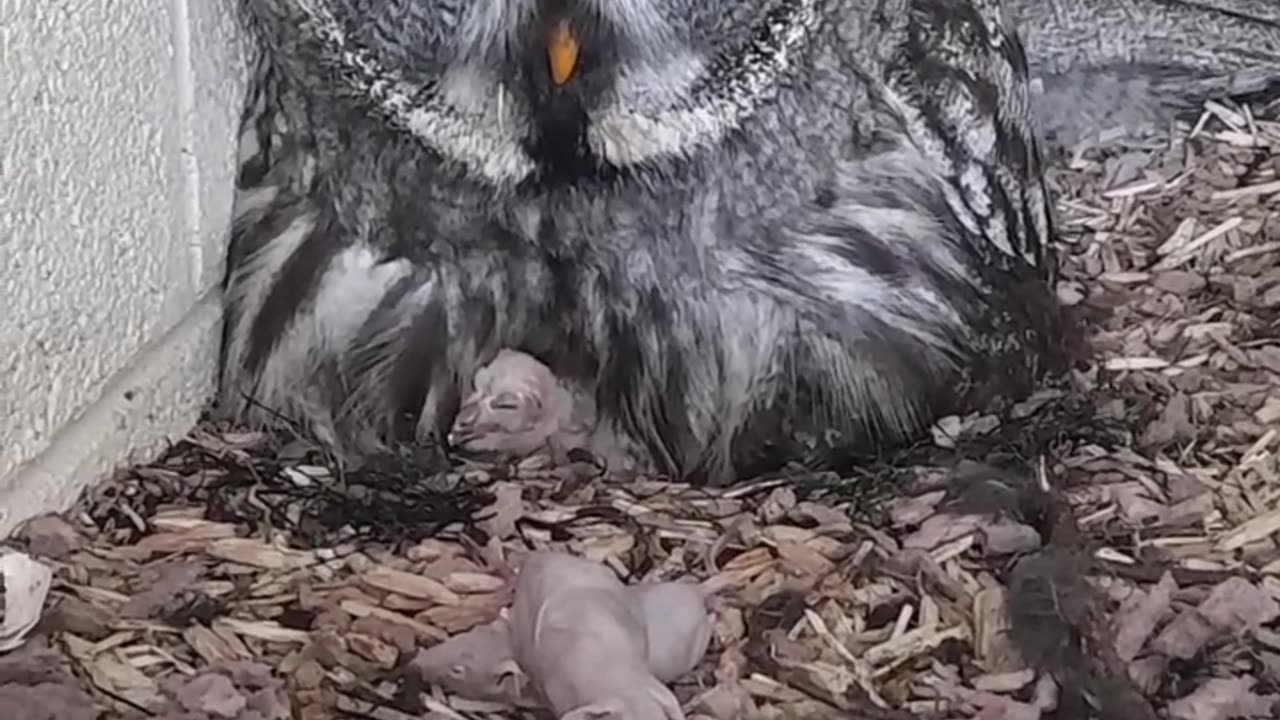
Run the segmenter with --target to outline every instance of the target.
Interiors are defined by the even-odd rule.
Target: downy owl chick
[[[782,462],[899,439],[992,393],[1022,394],[1056,354],[1061,323],[1052,293],[1051,219],[1028,104],[1026,59],[996,0],[242,0],[246,18],[261,45],[260,72],[245,125],[244,156],[229,269],[221,406],[239,419],[266,422],[276,413],[302,418],[343,452],[359,453],[394,439],[422,440],[446,434],[475,372],[504,347],[526,352],[592,393],[600,415],[646,449],[660,470],[688,478],[723,481]]]
[[[548,367],[531,356],[503,348],[494,359],[476,372],[471,392],[465,396],[447,437],[449,445],[475,454],[498,453],[521,459],[553,445],[555,436],[561,433],[577,434],[574,425],[582,424],[574,412],[576,403],[572,392],[557,379]]]
[[[518,463],[522,468],[535,469],[546,465],[561,466],[570,461],[574,450],[586,453],[603,464],[611,473],[631,475],[653,472],[644,450],[634,446],[608,421],[597,416],[594,398],[580,387],[570,386],[555,376],[547,366],[528,354],[503,347],[494,358],[475,373],[471,391],[465,396],[446,438],[450,447],[460,454],[483,460]]]

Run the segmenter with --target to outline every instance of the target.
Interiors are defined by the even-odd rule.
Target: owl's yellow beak
[[[578,63],[580,46],[568,22],[563,20],[553,28],[548,39],[548,52],[549,66],[553,83],[557,86],[561,86],[567,83],[572,77]]]

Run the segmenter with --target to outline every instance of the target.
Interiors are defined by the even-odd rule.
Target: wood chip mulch
[[[584,465],[521,477],[495,468],[450,468],[440,457],[403,455],[340,474],[310,444],[206,424],[153,465],[131,469],[93,491],[71,513],[34,519],[10,545],[53,571],[39,623],[0,662],[0,716],[58,720],[149,717],[198,720],[528,718],[548,715],[449,696],[405,670],[417,650],[495,618],[508,600],[508,569],[528,549],[553,548],[605,562],[627,581],[694,577],[716,592],[714,638],[701,666],[674,686],[689,718],[1025,719],[1222,720],[1280,716],[1280,109],[1209,103],[1199,121],[1147,136],[1114,133],[1063,155],[1050,180],[1059,196],[1064,272],[1058,295],[1082,317],[1094,359],[1026,401],[1000,412],[942,419],[926,443],[861,465],[846,476],[799,471],[719,491],[651,481],[622,486],[597,477]],[[7,602],[26,591],[6,569]],[[0,643],[15,632],[7,616]]]

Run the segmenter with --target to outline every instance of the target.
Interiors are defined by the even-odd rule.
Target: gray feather
[[[1093,132],[1118,126],[1132,128],[1166,124],[1177,114],[1194,108],[1206,99],[1254,93],[1280,86],[1280,4],[1267,0],[1005,0],[1025,42],[1035,89],[1037,116],[1043,131],[1062,143],[1072,143]]]
[[[246,23],[262,42],[262,68],[246,121],[246,147],[231,260],[221,408],[235,419],[267,424],[275,411],[302,419],[341,452],[362,453],[396,439],[427,441],[447,428],[473,372],[504,347],[526,351],[594,394],[600,412],[673,474],[723,481],[768,463],[870,447],[917,433],[941,413],[964,409],[993,394],[1019,396],[1061,355],[1061,321],[1053,296],[1052,216],[1046,195],[1027,57],[1001,5],[993,0],[582,0],[565,4],[583,35],[583,63],[571,89],[552,92],[538,63],[548,4],[497,0],[242,0]],[[1110,66],[1111,55],[1061,59],[1049,39],[1032,34],[1033,68],[1048,78]],[[1274,40],[1260,20],[1244,26]]]

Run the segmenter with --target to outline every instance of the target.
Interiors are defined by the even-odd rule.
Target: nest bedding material
[[[1280,716],[1280,123],[1277,111],[1209,103],[1196,124],[1142,137],[1115,133],[1065,155],[1050,176],[1058,196],[1063,267],[1059,298],[1082,316],[1094,356],[1063,381],[1003,413],[944,418],[924,445],[861,466],[849,477],[799,472],[717,491],[659,482],[610,483],[586,463],[523,477],[503,468],[451,469],[441,457],[408,452],[341,473],[308,443],[206,424],[154,465],[134,468],[90,494],[70,513],[36,519],[11,543],[55,571],[43,618],[23,646],[0,657],[0,715],[55,720],[148,717],[189,720],[531,718],[546,712],[450,697],[412,674],[416,651],[494,619],[508,601],[509,567],[532,548],[558,549],[603,562],[628,581],[693,577],[716,591],[715,630],[704,662],[673,686],[689,718],[854,718],[1223,720]]]

